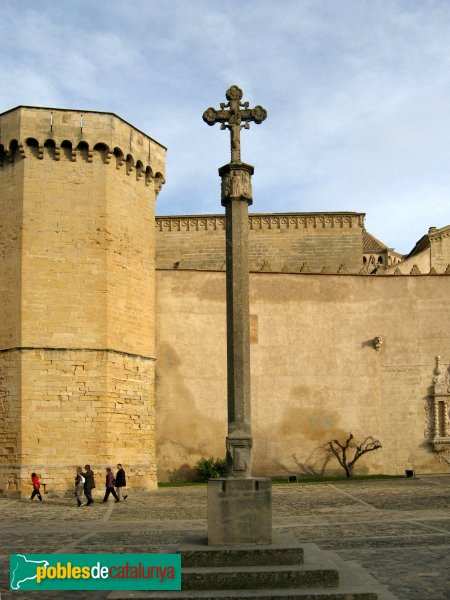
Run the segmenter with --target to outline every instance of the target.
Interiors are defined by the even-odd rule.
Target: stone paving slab
[[[273,519],[275,531],[292,531],[301,543],[313,542],[323,549],[332,550],[345,560],[357,561],[401,600],[450,600],[450,570],[448,566],[450,553],[450,475],[420,477],[413,479],[376,480],[302,485],[289,484],[273,486]],[[0,498],[0,600],[105,600],[109,592],[9,592],[9,552],[58,552],[93,553],[155,552],[161,547],[178,544],[189,534],[206,535],[206,486],[179,488],[160,488],[157,492],[141,493],[131,491],[129,500],[121,504],[96,502],[92,507],[76,507],[72,496],[57,499],[46,494],[43,505],[15,500]]]

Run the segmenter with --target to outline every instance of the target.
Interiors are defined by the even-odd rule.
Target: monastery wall
[[[327,460],[320,448],[329,439],[342,438],[350,431],[359,439],[371,435],[382,441],[383,449],[365,456],[357,464],[357,473],[379,473],[402,474],[406,468],[420,472],[449,472],[449,466],[436,460],[424,436],[426,417],[425,408],[434,372],[436,355],[442,355],[442,366],[450,364],[450,312],[449,279],[446,275],[375,276],[255,273],[250,275],[252,422],[254,437],[254,473],[260,475],[344,473],[334,460]],[[226,418],[226,350],[225,273],[213,272],[160,270],[157,274],[157,381],[156,392],[158,473],[161,480],[182,479],[192,473],[192,468],[201,456],[223,457],[225,453]],[[384,339],[380,351],[375,350],[373,339],[379,335]]]
[[[394,274],[397,270],[406,275],[411,274],[412,270],[416,271],[417,268],[421,274],[427,274],[430,272],[432,265],[430,247],[421,252],[403,260],[400,264],[394,264],[386,269],[385,274]],[[444,273],[445,269],[441,269],[437,272]],[[450,255],[450,248],[449,253]]]
[[[337,272],[342,263],[349,272],[358,273],[362,265],[362,236],[364,221],[364,215],[360,213],[304,213],[300,214],[250,214],[249,219],[249,263],[251,271],[278,271],[299,272],[306,261],[313,272],[321,272],[324,267],[333,272]],[[194,216],[156,217],[156,268],[165,268],[219,270],[225,270],[225,217],[217,215]]]
[[[157,144],[113,115],[97,115],[89,127],[90,116],[67,111],[54,111],[49,121],[50,110],[20,108],[0,116],[2,148],[0,174],[2,206],[5,219],[0,232],[4,250],[0,264],[1,273],[7,275],[0,292],[7,301],[0,308],[0,320],[9,324],[2,333],[0,357],[0,409],[6,424],[0,430],[0,490],[28,494],[30,473],[37,470],[52,491],[72,488],[75,466],[90,463],[98,476],[97,487],[103,488],[105,466],[123,462],[136,487],[155,488],[154,405],[155,319],[154,202],[163,180],[161,150],[151,165],[146,161]]]

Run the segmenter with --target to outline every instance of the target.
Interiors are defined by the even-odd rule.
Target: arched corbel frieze
[[[112,153],[108,145],[100,142],[95,144],[93,150],[98,153],[101,158],[102,162],[105,164],[109,164],[112,156]]]
[[[142,177],[144,173],[144,166],[142,162],[143,161],[138,160],[136,163],[135,169],[136,173],[136,180],[138,180],[139,181]]]
[[[153,172],[150,166],[147,166],[145,170],[145,185],[148,186],[153,183]]]
[[[87,162],[92,163],[97,152],[104,164],[109,164],[114,156],[117,170],[125,164],[125,174],[130,175],[134,170],[137,182],[143,180],[146,186],[153,185],[157,197],[165,181],[164,176],[159,172],[154,174],[151,167],[140,159],[136,159],[132,154],[125,154],[120,147],[116,147],[112,150],[108,145],[102,142],[98,142],[94,145],[90,144],[85,140],[73,143],[69,138],[61,141],[54,138],[48,138],[42,141],[32,137],[27,137],[22,143],[15,139],[10,140],[9,143],[0,145],[0,166],[13,162],[18,158],[34,157],[39,160],[46,158],[58,161],[65,160],[76,162],[78,157]]]
[[[78,143],[76,150],[77,150],[77,154],[86,162],[92,162],[93,153],[90,149],[89,144],[85,141],[83,140]]]
[[[155,174],[154,181],[155,199],[156,199],[162,188],[165,182],[165,180],[162,174],[158,172]]]
[[[115,147],[113,152],[116,159],[116,168],[119,169],[121,168],[125,161],[125,157],[121,149],[117,147]]]
[[[130,154],[128,154],[126,158],[126,174],[129,175],[133,171],[134,167],[134,160],[132,155]]]
[[[32,156],[39,159],[40,157],[40,145],[37,139],[33,138],[34,137],[30,137],[25,140],[25,144],[27,149],[28,155]]]
[[[68,160],[72,162],[76,162],[77,158],[77,154],[76,150],[73,146],[72,142],[69,140],[63,140],[60,146],[62,150],[62,154],[66,160]]]

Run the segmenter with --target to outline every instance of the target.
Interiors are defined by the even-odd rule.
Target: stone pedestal
[[[246,479],[216,479],[208,481],[208,544],[216,546],[224,545],[255,544],[270,544],[272,540],[271,483],[270,478],[248,478]]]

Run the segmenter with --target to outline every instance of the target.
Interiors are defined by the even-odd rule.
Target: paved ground
[[[275,485],[273,489],[273,513],[275,530],[292,530],[300,541],[317,543],[321,548],[335,550],[343,559],[356,560],[402,600],[450,600],[450,475],[444,476],[422,476],[415,479],[402,479],[341,482],[335,484]],[[206,534],[206,487],[202,487],[163,488],[153,493],[132,493],[126,502],[119,504],[110,501],[107,505],[97,503],[90,507],[76,508],[73,497],[57,500],[45,495],[43,504],[0,498],[0,600],[104,600],[108,592],[9,592],[9,553],[102,553],[154,552],[161,546],[178,543],[189,533]]]

